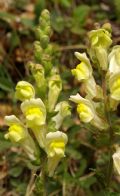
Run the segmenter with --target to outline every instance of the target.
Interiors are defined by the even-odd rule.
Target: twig
[[[63,46],[59,47],[60,52],[61,51],[70,50],[82,49],[84,49],[88,48],[84,45],[80,44],[79,45],[75,45]]]
[[[35,182],[35,176],[36,170],[33,170],[31,173],[31,177],[28,185],[27,188],[25,196],[30,196],[35,186],[34,180]]]

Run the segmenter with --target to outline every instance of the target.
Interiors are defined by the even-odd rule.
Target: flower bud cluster
[[[45,74],[49,73],[50,69],[51,71],[52,65],[52,58],[53,48],[52,44],[49,43],[51,34],[52,34],[51,26],[50,21],[50,16],[49,11],[45,9],[45,10],[42,11],[39,21],[39,25],[38,26],[35,30],[36,35],[37,39],[38,40],[34,42],[34,54],[36,62],[36,63],[40,63],[45,69]]]

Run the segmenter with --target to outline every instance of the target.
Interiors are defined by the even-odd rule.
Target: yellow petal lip
[[[67,135],[65,133],[58,131],[54,132],[49,132],[46,136],[46,150],[48,157],[57,157],[61,158],[64,157],[65,146],[68,140]]]
[[[33,97],[32,99],[24,101],[21,105],[21,109],[26,118],[27,125],[29,128],[33,128],[38,127],[45,124],[46,118],[46,109],[44,104],[40,98],[34,99]]]
[[[86,54],[87,53],[83,53],[75,52],[75,56],[81,61],[76,67],[76,68],[71,70],[72,74],[76,77],[78,81],[85,80],[87,80],[92,74],[92,69],[89,59]]]
[[[24,114],[27,114],[27,111],[29,113],[33,112],[33,111],[37,113],[37,114],[42,112],[43,113],[45,118],[46,118],[46,109],[44,104],[42,100],[39,98],[36,99],[32,98],[32,99],[24,101],[21,105],[21,109]]]
[[[5,136],[6,139],[9,139],[14,142],[19,142],[24,139],[26,138],[27,134],[26,130],[24,126],[20,120],[14,115],[10,115],[12,116],[7,116],[5,117],[5,121],[8,126],[10,126],[8,130],[8,132]]]
[[[85,122],[86,123],[90,122],[94,117],[94,113],[92,111],[88,106],[83,103],[79,103],[81,104],[78,104],[77,109],[77,111],[80,117],[81,121]]]
[[[56,131],[54,132],[49,132],[46,136],[47,143],[51,143],[53,141],[64,141],[65,143],[66,144],[68,140],[67,135],[64,133],[60,131]]]
[[[80,80],[84,80],[89,78],[90,74],[88,66],[83,62],[81,62],[81,63],[77,65],[76,69],[72,69],[71,71],[74,76],[80,81]]]

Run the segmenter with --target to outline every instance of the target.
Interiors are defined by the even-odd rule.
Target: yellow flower
[[[83,98],[78,94],[77,94],[73,96],[70,96],[70,100],[76,103],[77,103],[77,111],[79,115],[81,121],[85,123],[90,123],[94,126],[100,129],[106,129],[108,128],[108,124],[103,120],[99,117],[96,111],[94,104],[91,100]]]
[[[120,72],[119,72],[115,74],[113,74],[111,75],[109,80],[109,84],[110,94],[111,98],[117,101],[120,101]]]
[[[44,104],[40,98],[34,99],[33,97],[32,99],[24,101],[21,105],[21,109],[26,118],[27,126],[30,128],[40,127],[40,126],[45,124],[46,116],[46,109]]]
[[[6,139],[8,139],[8,138],[12,141],[14,142],[18,142],[26,138],[27,134],[27,133],[24,127],[21,122],[16,116],[12,115],[10,116],[5,116],[5,121],[8,126],[10,126],[8,130],[9,131],[5,136]]]
[[[68,140],[67,136],[66,134],[59,131],[55,131],[57,132],[49,132],[46,136],[46,152],[48,156],[48,168],[49,176],[52,176],[61,158],[65,156],[64,151],[65,153],[65,146]]]
[[[113,157],[113,162],[115,170],[117,171],[120,176],[120,151],[119,147],[115,153],[114,153],[112,157]]]
[[[91,46],[94,47],[101,47],[106,49],[109,48],[109,47],[112,43],[111,37],[111,33],[103,28],[101,28],[99,29],[90,31],[88,35],[90,40]]]
[[[87,123],[91,121],[93,118],[94,120],[95,112],[92,102],[91,102],[88,100],[83,98],[78,94],[74,96],[70,96],[70,100],[76,103],[77,103],[77,111],[79,115],[81,121],[85,123]]]
[[[110,74],[114,74],[120,72],[120,46],[119,45],[114,47],[113,48],[111,52],[108,57],[109,63],[109,70]]]
[[[21,105],[21,109],[24,114],[26,118],[27,127],[31,128],[40,146],[40,147],[44,148],[45,144],[45,138],[46,130],[45,126],[46,120],[46,109],[44,104],[40,98],[36,98],[38,99],[32,99],[24,101]]]
[[[78,81],[85,80],[86,80],[91,76],[92,72],[92,70],[90,62],[87,56],[86,57],[86,53],[83,53],[75,52],[75,56],[81,61],[80,65],[79,63],[76,68],[71,70],[73,75],[75,76]]]
[[[39,158],[39,152],[32,138],[29,134],[27,130],[22,123],[16,116],[12,115],[10,116],[6,116],[5,119],[6,124],[9,126],[8,132],[9,133],[5,134],[5,138],[8,139],[9,139],[13,142],[19,143],[22,147],[31,160],[33,160],[33,161]]]
[[[16,86],[16,90],[15,95],[18,100],[22,101],[32,98],[34,98],[35,94],[35,91],[32,85],[29,83],[25,81],[22,81],[18,82]]]
[[[79,103],[77,107],[77,111],[81,120],[81,121],[86,123],[91,121],[94,117],[94,113],[92,112],[91,108],[83,103]]]

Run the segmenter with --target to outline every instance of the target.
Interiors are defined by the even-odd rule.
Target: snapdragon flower
[[[51,177],[53,175],[56,168],[58,164],[61,159],[61,158],[65,156],[65,146],[67,143],[68,139],[66,134],[62,132],[58,131],[54,132],[49,132],[46,136],[46,151],[48,158],[48,168],[49,176]]]
[[[46,131],[45,127],[46,119],[46,109],[44,104],[40,98],[36,98],[38,99],[32,99],[24,101],[21,105],[21,109],[26,118],[27,127],[31,128],[39,144],[42,148],[44,148],[45,142],[45,137]]]
[[[90,123],[94,126],[100,129],[107,129],[108,127],[107,123],[102,119],[99,117],[95,109],[94,105],[92,101],[84,98],[82,97],[78,94],[75,95],[71,96],[70,95],[70,100],[76,103],[77,103],[77,111],[79,115],[81,121],[85,123]]]
[[[111,52],[108,57],[109,63],[109,70],[110,74],[115,74],[119,72],[120,72],[120,46],[118,45],[114,47],[113,48]]]
[[[113,74],[111,75],[109,80],[109,84],[110,94],[111,98],[117,101],[120,101],[120,72],[119,72],[115,74]]]
[[[36,127],[40,127],[40,126],[45,124],[46,116],[46,109],[44,104],[40,98],[35,98],[37,99],[32,98],[32,99],[24,101],[21,105],[21,109],[26,118],[27,126],[30,128]]]
[[[25,81],[21,81],[19,82],[18,82],[16,86],[16,90],[15,95],[18,100],[22,101],[36,97],[35,96],[35,91],[33,86],[29,83]]]
[[[118,173],[120,176],[120,149],[119,147],[113,155],[112,155],[114,167],[115,169]]]
[[[73,75],[74,75],[77,80],[80,81],[89,79],[92,74],[92,69],[89,59],[86,54],[87,53],[83,53],[75,52],[75,56],[81,61],[80,65],[79,63],[76,68],[71,70]]]
[[[81,61],[80,65],[79,63],[76,68],[71,70],[73,75],[74,75],[77,80],[81,82],[82,81],[85,87],[85,90],[88,95],[89,93],[89,95],[91,98],[96,97],[97,93],[96,84],[94,77],[92,75],[92,67],[88,57],[87,57],[86,53],[83,53],[75,52],[75,56]]]
[[[5,134],[5,138],[8,139],[9,139],[13,142],[18,143],[22,146],[24,150],[29,157],[30,159],[34,161],[34,160],[38,159],[39,155],[39,152],[32,138],[25,127],[22,123],[15,115],[10,115],[12,116],[5,116],[5,121],[8,126],[9,126],[8,132],[9,133]]]

